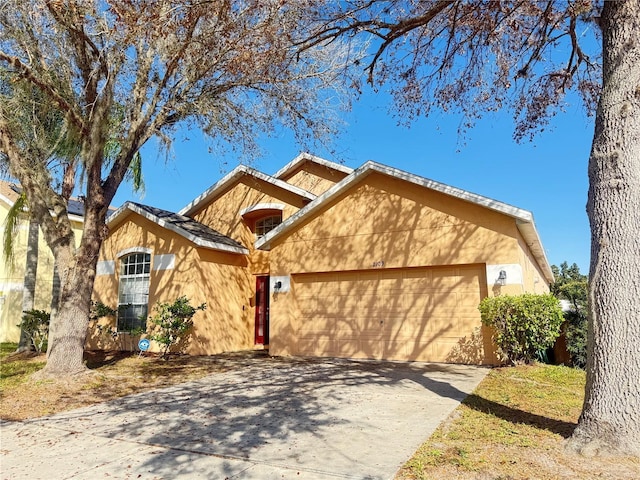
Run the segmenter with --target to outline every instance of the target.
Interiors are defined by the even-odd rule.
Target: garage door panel
[[[422,292],[431,289],[433,284],[431,272],[427,271],[422,271],[422,273],[414,272],[406,272],[402,282],[402,288],[403,292]]]
[[[402,360],[446,361],[452,351],[481,324],[477,307],[483,294],[484,266],[473,266],[396,269],[294,276],[292,284],[298,309],[297,329],[299,354],[361,358],[382,358]]]
[[[404,312],[407,317],[414,317],[423,318],[433,309],[431,296],[427,295],[423,292],[418,293],[405,293],[402,295],[403,299]]]
[[[364,294],[358,298],[357,305],[359,311],[358,315],[364,317],[381,318],[383,319],[397,314],[404,311],[401,295],[393,295],[384,293],[386,294]]]
[[[332,317],[322,316],[315,316],[312,321],[307,321],[301,330],[301,334],[306,335],[311,333],[315,334],[322,333],[330,334],[336,330],[336,319]]]

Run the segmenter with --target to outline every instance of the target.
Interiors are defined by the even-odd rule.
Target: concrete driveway
[[[455,365],[314,359],[281,359],[262,356],[223,357],[221,361],[229,361],[230,370],[177,386],[130,396],[110,402],[24,422],[5,422],[1,423],[0,472],[1,479],[314,479],[391,479],[413,452],[477,385],[488,371],[484,368]]]

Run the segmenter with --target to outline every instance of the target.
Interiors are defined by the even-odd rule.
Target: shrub
[[[156,314],[149,318],[152,332],[148,338],[160,344],[162,351],[162,356],[165,360],[173,346],[179,345],[182,346],[193,326],[193,322],[192,318],[197,311],[206,309],[206,304],[204,303],[196,307],[191,306],[187,297],[181,296],[172,303],[160,303],[155,306]]]
[[[29,338],[33,347],[37,353],[42,353],[48,338],[50,319],[50,313],[43,310],[31,309],[33,310],[24,311],[21,323],[17,326],[21,328]]]
[[[103,317],[115,317],[117,312],[116,310],[106,305],[100,301],[91,301],[90,320],[95,320],[99,319]]]
[[[511,364],[524,363],[529,363],[537,357],[539,353],[552,345],[560,333],[560,328],[564,320],[563,313],[557,298],[551,294],[540,295],[534,294],[525,294],[516,296],[503,295],[495,297],[487,297],[480,303],[479,308],[483,324],[495,328],[494,340],[502,356]]]
[[[569,311],[564,313],[565,321],[565,332],[567,349],[571,358],[571,364],[575,367],[583,369],[586,367],[587,357],[587,330],[588,326],[587,317],[581,312]]]
[[[551,292],[559,298],[569,301],[569,309],[564,312],[565,322],[565,333],[567,350],[571,358],[571,364],[576,367],[586,368],[587,347],[588,277],[580,273],[579,267],[575,263],[570,266],[564,261],[559,267],[552,265],[555,281],[551,286]]]

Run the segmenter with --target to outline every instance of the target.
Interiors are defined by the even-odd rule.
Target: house
[[[530,212],[472,193],[370,161],[355,169],[303,153],[272,176],[240,165],[176,214],[128,201],[109,218],[109,233],[101,252],[94,297],[108,305],[122,307],[116,325],[121,332],[144,325],[144,318],[157,301],[171,301],[184,294],[195,304],[206,302],[208,308],[194,317],[195,326],[186,351],[191,354],[206,354],[266,347],[272,355],[299,355],[488,364],[498,363],[488,329],[482,327],[477,305],[487,295],[547,292],[553,276]],[[88,348],[114,346],[93,331]]]
[[[28,237],[29,221],[25,214],[18,225],[18,230],[13,242],[13,259],[7,262],[4,261],[4,245],[2,241],[0,265],[0,342],[18,342],[20,338],[20,329],[18,325],[22,318],[22,306]],[[39,231],[38,244],[37,274],[35,288],[34,309],[51,311],[52,293],[54,274],[54,260],[52,252]],[[18,184],[6,181],[0,181],[0,234],[4,239],[4,232],[8,213],[20,196],[22,191]],[[69,218],[78,244],[82,235],[84,208],[82,202],[73,199],[68,202]]]

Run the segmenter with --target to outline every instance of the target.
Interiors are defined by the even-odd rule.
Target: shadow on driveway
[[[75,465],[72,455],[68,457],[69,476],[60,478],[93,478],[106,473],[112,478],[336,478],[389,479],[416,449],[483,378],[487,369],[457,365],[294,358],[276,358],[254,354],[219,356],[219,362],[229,362],[234,368],[196,381],[130,396],[106,403],[23,423],[65,432],[65,438],[53,443],[49,448],[90,449],[104,441],[113,442],[100,446],[112,454],[110,460],[94,454],[93,464]],[[92,455],[81,455],[85,462]]]

